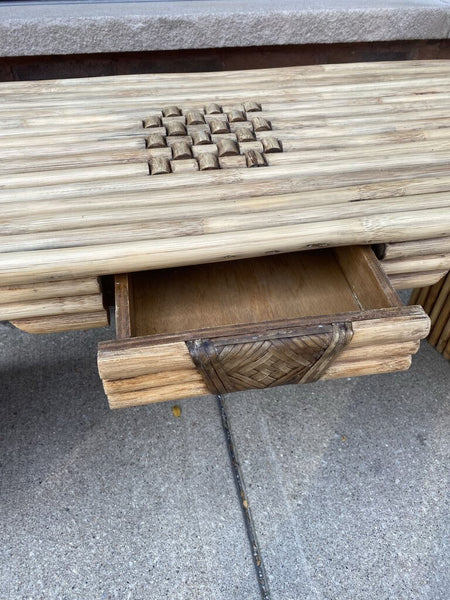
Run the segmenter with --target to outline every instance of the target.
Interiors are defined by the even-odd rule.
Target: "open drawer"
[[[115,408],[212,393],[218,393],[407,369],[420,341],[429,332],[429,319],[420,306],[403,306],[370,248],[360,246],[275,255],[243,260],[118,275],[115,282],[117,340],[100,343],[98,358],[99,370],[111,408]]]

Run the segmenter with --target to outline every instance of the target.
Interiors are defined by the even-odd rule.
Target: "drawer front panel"
[[[211,393],[201,370],[193,361],[187,346],[197,339],[231,340],[240,337],[235,328],[226,335],[222,332],[203,332],[201,338],[187,334],[184,340],[150,336],[101,343],[99,347],[98,364],[105,391],[111,408],[119,408],[201,395]],[[337,315],[334,323],[341,325],[351,322],[352,336],[347,329],[348,337],[340,352],[336,352],[326,366],[316,374],[315,379],[331,379],[405,370],[411,365],[411,355],[418,351],[419,341],[429,333],[429,319],[420,306],[409,306],[372,311],[368,314],[358,313],[349,314],[340,320]],[[255,324],[239,327],[242,333],[241,340],[256,339],[259,334],[265,339],[271,336],[270,323],[263,326],[264,334]],[[320,317],[315,326],[331,326],[330,318]],[[312,335],[313,328],[307,323],[297,322],[297,326]],[[277,324],[276,331],[282,330],[281,324]]]

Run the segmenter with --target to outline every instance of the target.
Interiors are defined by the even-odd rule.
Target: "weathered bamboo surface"
[[[382,265],[392,284],[397,289],[407,289],[432,285],[440,280],[446,273],[450,267],[450,237],[439,238],[382,244],[374,247],[378,258],[382,261]]]
[[[450,64],[449,60],[330,65],[222,73],[143,75],[0,84],[0,287],[95,277],[99,275],[225,260],[327,245],[419,243],[423,240],[437,240],[428,252],[419,251],[407,256],[416,258],[409,271],[403,254],[387,257],[392,278],[401,282],[413,272],[422,275],[446,271],[450,225]],[[203,145],[210,134],[211,154]],[[164,174],[166,157],[173,172]],[[177,140],[169,133],[186,130]],[[95,306],[88,306],[90,315],[97,313]],[[222,112],[206,107],[216,103]],[[144,128],[146,118],[155,126]],[[246,166],[267,163],[257,169]]]
[[[210,393],[204,381],[193,363],[185,343],[180,341],[163,344],[155,343],[154,339],[148,337],[101,343],[99,348],[98,361],[99,370],[108,399],[111,408],[119,408]],[[418,351],[420,339],[426,336],[429,330],[429,324],[422,311],[415,307],[404,307],[400,315],[382,319],[362,319],[353,323],[353,339],[323,375],[321,379],[331,379],[369,374],[383,373],[409,369],[412,355]]]
[[[100,327],[108,325],[108,314],[103,305],[102,291],[97,277],[87,277],[86,278],[29,284],[13,285],[0,287],[0,320],[9,320],[17,327],[30,333],[45,333]]]
[[[421,289],[415,289],[410,300],[410,304],[420,304],[429,315],[431,322],[431,327],[428,341],[450,361],[450,271],[446,276],[432,286]]]

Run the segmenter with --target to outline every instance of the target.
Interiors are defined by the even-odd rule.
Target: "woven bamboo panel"
[[[221,393],[264,388],[297,383],[313,382],[320,378],[351,338],[352,330],[350,323],[338,323],[327,326],[305,328],[288,334],[283,331],[271,336],[242,336],[229,340],[218,340],[204,339],[187,342],[188,349],[195,364],[202,374],[209,390],[213,393]]]
[[[223,73],[143,75],[0,84],[0,199],[2,219],[0,226],[0,286],[77,278],[293,251],[311,247],[404,242],[450,236],[450,63],[446,61],[409,61],[315,66]],[[167,166],[170,172],[153,169],[155,162]]]

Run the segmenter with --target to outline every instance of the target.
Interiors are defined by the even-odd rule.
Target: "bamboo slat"
[[[394,288],[398,290],[407,289],[432,285],[440,281],[445,275],[447,271],[430,271],[432,272],[410,273],[393,275],[389,278]]]
[[[383,253],[383,260],[391,260],[402,259],[408,257],[415,257],[436,254],[450,254],[450,237],[445,237],[426,240],[420,240],[408,242],[393,243],[389,243],[384,246]]]
[[[97,313],[103,310],[102,298],[100,294],[66,297],[56,297],[45,299],[23,301],[0,305],[0,320],[4,320],[8,321],[29,318],[53,316],[69,314],[90,313]]]
[[[430,234],[443,235],[450,226],[450,212],[447,208],[422,210],[330,221],[269,227],[220,233],[192,235],[99,245],[74,247],[32,251],[33,261],[30,265],[29,252],[21,251],[1,254],[0,280],[3,284],[20,283],[87,276],[94,270],[102,274],[143,270],[244,258],[269,253],[303,250],[316,246],[338,246],[360,244],[371,244],[384,241],[386,237],[393,239],[429,238]]]
[[[431,345],[435,346],[438,351],[442,353],[445,358],[450,359],[450,272],[448,272],[446,277],[442,279],[437,283],[423,290],[414,290],[410,302],[421,303],[431,320],[431,327],[428,339]]]
[[[47,299],[57,297],[83,296],[96,294],[100,294],[100,286],[97,278],[85,278],[83,279],[75,279],[63,281],[53,282],[36,283],[32,285],[27,284],[23,285],[17,285],[0,288],[0,312],[1,310],[1,305],[21,302]]]
[[[447,271],[450,267],[450,252],[447,254],[427,255],[416,257],[409,257],[400,259],[384,260],[382,263],[384,270],[389,276],[407,273],[416,273],[434,271]]]
[[[55,333],[76,330],[83,330],[93,328],[105,327],[109,325],[108,314],[104,309],[100,311],[76,314],[70,314],[54,315],[43,317],[35,317],[27,319],[21,319],[13,320],[12,324],[18,328],[28,333],[36,334],[49,333]]]
[[[336,364],[332,365],[324,375],[322,379],[331,379],[347,377],[352,377],[370,374],[370,375],[400,371],[409,369],[411,362],[411,356],[406,356],[402,357],[390,357],[379,360],[364,360],[351,363]]]
[[[177,374],[177,383],[142,389],[134,389],[123,391],[108,391],[106,384],[105,389],[108,395],[108,401],[111,409],[123,408],[164,401],[176,400],[182,398],[206,395],[210,393],[203,380],[193,381],[183,379],[184,373]],[[395,357],[388,359],[374,360],[364,360],[332,365],[323,376],[322,379],[332,379],[358,376],[368,374],[378,374],[406,370],[411,366],[411,356]]]

